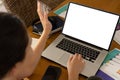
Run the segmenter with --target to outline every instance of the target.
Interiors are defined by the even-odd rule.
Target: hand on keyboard
[[[70,57],[67,63],[68,74],[69,78],[72,78],[77,77],[78,78],[79,73],[82,72],[83,69],[85,65],[85,61],[84,60],[80,54],[77,53],[71,56]],[[73,80],[75,80],[74,78]],[[76,78],[76,80],[77,80],[77,79]]]

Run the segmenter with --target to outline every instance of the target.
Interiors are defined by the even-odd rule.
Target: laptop
[[[113,41],[114,32],[115,34],[115,29],[118,23],[119,17],[118,15],[100,10],[96,9],[86,6],[74,3],[70,2],[72,3],[69,3],[64,25],[62,32],[48,47],[44,50],[42,56],[59,64],[65,67],[67,66],[66,64],[70,55],[76,53],[77,53],[81,54],[84,59],[86,63],[85,67],[81,74],[87,77],[94,75],[95,75],[104,59],[106,56],[109,50],[112,39]]]

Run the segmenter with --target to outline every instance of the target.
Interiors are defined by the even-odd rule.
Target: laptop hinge
[[[106,50],[102,48],[94,45],[81,40],[79,40],[70,36],[64,34],[65,36],[66,37],[67,37],[74,40],[85,44],[88,45],[92,46],[92,47],[97,49],[100,50]]]

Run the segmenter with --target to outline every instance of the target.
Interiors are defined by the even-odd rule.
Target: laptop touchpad
[[[67,62],[70,56],[70,54],[66,53],[62,55],[61,58],[60,57],[58,61],[61,62],[59,63],[66,67],[67,66]]]

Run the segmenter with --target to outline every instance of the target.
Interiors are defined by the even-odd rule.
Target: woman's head
[[[24,59],[25,55],[26,48],[29,42],[29,40],[25,26],[22,21],[19,21],[21,20],[17,17],[11,14],[7,13],[0,13],[0,80],[3,77],[14,67],[16,63],[22,61]]]

